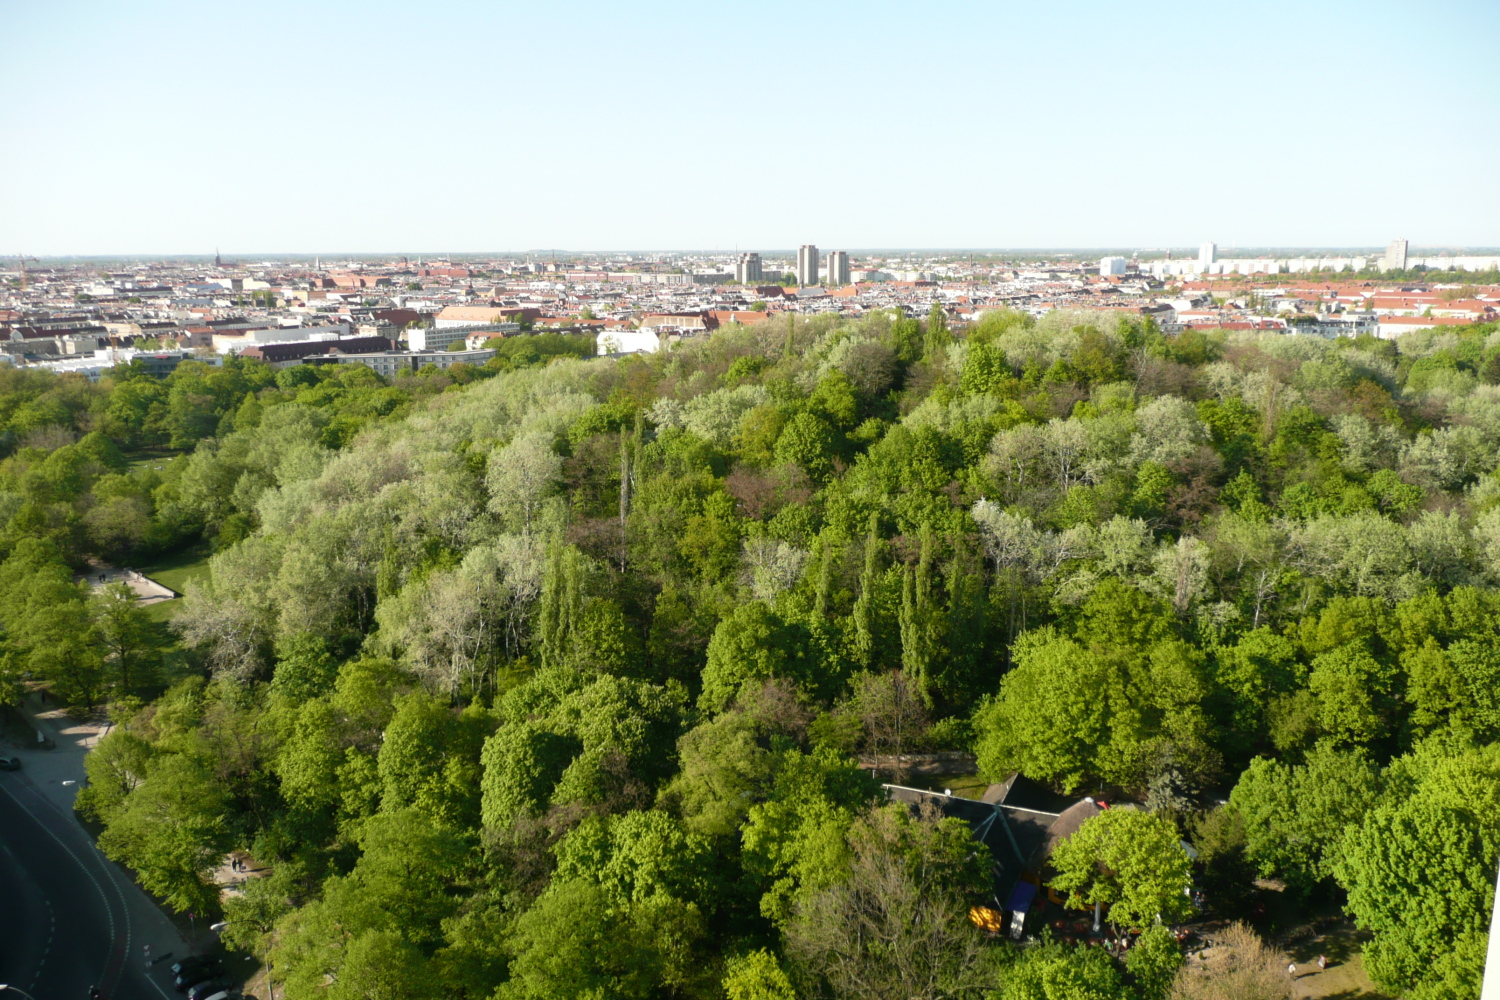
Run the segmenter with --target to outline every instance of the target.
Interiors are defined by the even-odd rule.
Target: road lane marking
[[[55,842],[70,856],[89,879],[96,889],[104,906],[109,926],[109,937],[113,948],[116,936],[115,922],[110,902],[99,881],[69,846],[7,787],[0,785],[7,795],[24,812]],[[101,973],[100,981],[104,981],[107,977]]]
[[[7,788],[7,793],[44,831],[68,853],[89,878],[99,892],[109,923],[112,945],[117,946],[114,915],[110,902],[94,872],[48,827]],[[90,855],[102,868],[118,898],[125,927],[125,939],[122,955],[128,955],[133,933],[133,928],[128,900],[116,877],[109,859],[98,852],[97,845],[90,844],[95,848]],[[49,807],[66,823],[72,820],[58,806],[34,789],[43,803]],[[128,966],[128,960],[121,960],[109,992],[115,992]],[[147,979],[165,1000],[175,1000],[148,974]],[[108,983],[108,961],[100,980]]]

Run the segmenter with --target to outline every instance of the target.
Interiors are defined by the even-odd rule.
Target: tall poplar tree
[[[544,577],[538,619],[538,648],[543,666],[554,666],[563,662],[583,613],[585,565],[583,556],[576,547],[553,541]]]
[[[932,534],[929,526],[924,525],[921,534],[921,550],[917,567],[906,568],[900,622],[903,670],[930,709],[932,705],[932,674],[937,651],[937,629],[939,616],[933,595],[932,580]]]
[[[878,517],[872,514],[866,543],[864,565],[860,579],[860,592],[852,610],[854,628],[853,649],[855,662],[864,670],[873,669],[875,658],[875,590],[879,584],[880,540],[878,534]]]
[[[939,303],[934,302],[928,316],[924,349],[924,357],[928,364],[941,365],[945,361],[947,349],[953,342],[952,334],[949,330],[945,313]]]

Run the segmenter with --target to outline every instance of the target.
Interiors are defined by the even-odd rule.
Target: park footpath
[[[126,960],[144,969],[148,978],[167,999],[174,996],[170,964],[195,950],[206,950],[215,944],[216,935],[200,923],[185,935],[151,897],[137,886],[130,871],[103,857],[73,811],[78,790],[86,784],[84,757],[110,729],[109,723],[76,720],[54,704],[45,702],[39,690],[28,690],[19,707],[22,716],[42,738],[41,742],[17,743],[16,755],[24,761],[21,775],[52,808],[53,815],[45,817],[47,826],[56,830],[80,850],[93,850],[117,884],[124,901],[131,952]]]

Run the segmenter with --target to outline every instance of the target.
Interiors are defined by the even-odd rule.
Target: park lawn
[[[1342,921],[1336,926],[1314,937],[1297,941],[1288,949],[1299,970],[1295,983],[1295,997],[1300,1000],[1392,1000],[1372,983],[1364,967],[1362,949],[1368,935],[1358,933],[1350,922]],[[1331,963],[1325,971],[1319,972],[1315,965],[1318,954],[1325,954]]]
[[[205,541],[192,546],[141,562],[130,567],[180,594],[186,593],[188,583],[195,579],[207,579],[209,572],[208,561],[212,553],[212,546]],[[162,607],[176,604],[174,600],[151,606]]]
[[[135,457],[128,459],[128,466],[133,471],[150,468],[165,472],[168,465],[182,457],[181,453],[138,453]]]
[[[150,620],[160,623],[166,623],[174,620],[184,601],[180,599],[167,600],[144,606],[142,610]]]
[[[910,787],[939,792],[947,789],[956,797],[975,799],[981,798],[989,786],[990,782],[976,774],[942,774],[930,775],[910,774],[900,783]],[[881,781],[896,781],[894,776],[887,774],[881,777]]]

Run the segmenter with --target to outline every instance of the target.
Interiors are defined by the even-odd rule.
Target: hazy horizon
[[[741,251],[721,249],[557,249],[522,250],[422,251],[379,250],[373,251],[327,250],[218,252],[225,264],[247,265],[262,262],[313,260],[317,258],[357,260],[361,259],[424,258],[441,259],[511,257],[579,257],[667,255],[699,256],[730,255]],[[1095,246],[1051,247],[843,247],[818,245],[821,254],[834,249],[861,256],[898,255],[959,255],[1033,257],[1037,256],[1082,257],[1115,254],[1159,255],[1167,252],[1197,255],[1198,246],[1162,247]],[[1218,256],[1295,256],[1316,253],[1320,255],[1384,253],[1385,246],[1254,246],[1238,247],[1217,245]],[[28,260],[78,262],[113,260],[151,262],[213,262],[216,253],[165,253],[71,254],[27,255]],[[1500,246],[1425,245],[1410,243],[1410,256],[1481,256],[1500,255]],[[796,248],[745,248],[767,256],[795,256]],[[0,254],[0,267],[11,265],[19,258],[13,254]]]

